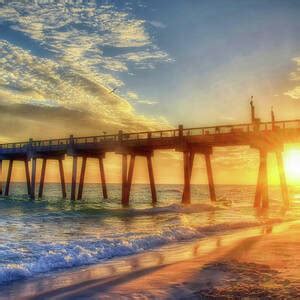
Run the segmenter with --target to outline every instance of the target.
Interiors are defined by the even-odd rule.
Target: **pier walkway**
[[[35,198],[36,174],[36,165],[37,159],[42,159],[42,165],[38,196],[42,198],[47,160],[52,159],[57,160],[60,172],[62,195],[66,199],[65,175],[64,177],[63,161],[66,156],[71,156],[73,160],[71,192],[70,198],[73,200],[82,198],[86,165],[87,158],[95,158],[99,160],[103,197],[107,199],[108,195],[105,177],[104,159],[107,152],[112,152],[122,155],[122,204],[125,206],[129,205],[130,193],[136,155],[146,157],[153,205],[157,202],[154,172],[153,173],[152,158],[155,150],[172,149],[183,153],[184,183],[182,202],[188,204],[191,200],[191,191],[190,182],[194,158],[196,154],[204,155],[206,164],[210,196],[212,201],[216,201],[216,197],[211,162],[211,157],[214,147],[239,146],[247,146],[257,149],[260,154],[260,160],[254,206],[259,207],[268,207],[269,203],[268,194],[267,165],[267,154],[271,152],[276,153],[280,176],[283,201],[284,205],[288,206],[288,193],[283,163],[282,154],[285,143],[300,143],[300,120],[275,121],[273,117],[272,122],[262,122],[254,117],[252,112],[252,122],[244,124],[225,125],[195,128],[185,128],[181,125],[175,129],[144,132],[126,133],[121,131],[113,135],[106,135],[82,137],[71,136],[67,138],[44,140],[30,140],[23,142],[0,144],[0,176],[2,176],[2,161],[8,161],[8,169],[4,192],[0,183],[0,194],[9,195],[9,190],[13,165],[14,161],[24,161],[28,195],[33,199]],[[78,157],[82,158],[81,171],[77,190],[77,165]],[[31,171],[28,165],[31,160]]]

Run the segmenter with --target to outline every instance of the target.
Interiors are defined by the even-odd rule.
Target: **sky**
[[[77,136],[107,133],[114,133],[121,129],[128,132],[172,128],[182,124],[187,127],[249,122],[249,98],[253,95],[259,116],[264,120],[270,120],[270,110],[272,105],[277,119],[300,119],[300,2],[296,0],[241,0],[105,1],[0,1],[0,142],[63,137],[73,134]],[[254,183],[257,170],[257,154],[255,150],[244,148],[219,149],[214,150],[213,166],[217,183]],[[158,182],[182,182],[182,159],[181,154],[169,151],[157,153],[154,158],[154,168]],[[108,181],[116,182],[120,180],[120,157],[110,153],[106,160]],[[198,183],[206,182],[203,158],[196,160],[193,182]],[[135,182],[148,182],[143,158],[138,160]],[[86,180],[93,182],[98,175],[97,165],[91,160]],[[57,180],[57,169],[53,161],[46,176],[49,181]],[[20,165],[14,171],[14,180],[23,180],[23,172]],[[70,170],[70,161],[66,160],[66,170]],[[246,168],[248,176],[240,176]],[[170,176],[170,165],[174,171]]]

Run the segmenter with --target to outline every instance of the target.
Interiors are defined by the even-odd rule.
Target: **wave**
[[[56,270],[93,264],[116,257],[131,255],[172,243],[191,240],[211,235],[220,232],[245,228],[264,224],[262,222],[256,221],[250,221],[248,222],[227,223],[197,227],[186,227],[182,226],[176,227],[169,227],[155,234],[145,236],[129,235],[93,240],[88,239],[57,243],[51,242],[38,242],[9,243],[0,245],[0,255],[2,262],[0,265],[0,283],[2,284],[17,280],[34,276],[39,274]],[[280,221],[274,220],[273,223]]]
[[[184,214],[192,213],[196,213],[212,211],[226,209],[223,207],[211,204],[206,204],[202,203],[200,204],[191,204],[187,205],[179,204],[172,204],[167,206],[139,209],[134,209],[134,208],[126,210],[122,209],[121,212],[126,213],[134,215],[141,215],[146,214],[148,215],[166,213],[186,213]]]

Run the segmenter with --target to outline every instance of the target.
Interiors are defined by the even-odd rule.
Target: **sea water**
[[[171,244],[180,243],[215,235],[229,233],[235,230],[267,223],[276,223],[298,218],[300,214],[300,187],[290,188],[291,209],[285,212],[282,209],[281,193],[279,187],[270,187],[270,210],[262,214],[253,208],[253,200],[256,186],[243,186],[217,185],[216,190],[218,200],[216,204],[210,203],[207,185],[192,185],[192,205],[181,206],[182,185],[157,185],[158,202],[156,206],[152,207],[149,185],[133,185],[130,206],[129,208],[122,208],[120,198],[120,185],[114,184],[108,184],[109,199],[105,200],[101,198],[101,187],[97,184],[86,184],[84,188],[84,195],[83,200],[73,201],[61,199],[60,184],[45,184],[44,196],[42,200],[29,201],[25,193],[25,184],[16,183],[11,185],[11,197],[0,197],[0,285],[6,285],[13,281],[20,280],[42,274],[81,266],[94,264],[109,260],[147,251]]]

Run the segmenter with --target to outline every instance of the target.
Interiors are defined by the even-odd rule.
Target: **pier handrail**
[[[189,136],[215,134],[221,134],[241,132],[252,132],[256,131],[260,132],[273,130],[274,128],[281,129],[293,128],[300,129],[300,119],[295,119],[293,120],[289,120],[270,122],[259,122],[256,124],[251,123],[231,124],[218,125],[202,127],[183,128],[182,131],[183,136]],[[122,140],[133,140],[150,139],[172,137],[178,137],[180,132],[179,128],[149,131],[133,132],[122,132]],[[59,139],[38,140],[34,140],[30,142],[13,142],[0,144],[0,149],[25,148],[29,145],[33,147],[50,146],[66,145],[70,144],[71,140],[70,138],[57,138]],[[119,141],[119,134],[105,134],[101,135],[72,137],[72,143],[77,144],[81,144],[105,142]],[[297,125],[290,127],[291,124]]]

